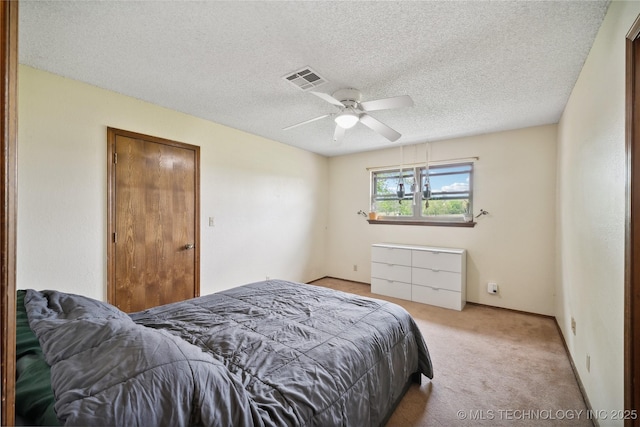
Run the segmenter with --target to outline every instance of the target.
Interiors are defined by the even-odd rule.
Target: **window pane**
[[[421,216],[439,217],[453,219],[462,215],[470,209],[470,186],[472,165],[466,164],[464,165],[458,165],[438,167],[433,167],[429,169],[429,180],[431,188],[431,196],[428,202],[428,208],[424,202],[421,211]],[[425,176],[426,170],[421,170],[421,177]]]
[[[468,199],[461,199],[439,200],[430,199],[428,202],[428,209],[423,202],[422,216],[449,215],[461,215],[465,213],[468,205]]]
[[[462,164],[464,165],[444,166],[434,166],[430,167],[430,173],[434,174],[435,173],[440,174],[447,173],[451,173],[468,172],[472,169],[470,164]]]
[[[403,200],[401,204],[398,199],[394,200],[390,200],[377,202],[377,211],[379,215],[386,216],[413,216],[413,208],[411,199],[407,200]]]
[[[375,174],[375,185],[374,189],[376,196],[395,195],[398,182],[399,174],[398,171],[394,172],[389,172],[379,173]]]
[[[397,197],[400,172],[399,170],[374,173],[374,197],[375,209],[380,215],[387,216],[413,216],[412,195],[411,191],[414,180],[413,170],[403,170],[403,180],[405,195],[401,204]]]
[[[463,174],[454,174],[430,176],[430,181],[432,192],[444,193],[451,192],[463,192],[468,193],[469,189],[469,176],[468,172]]]

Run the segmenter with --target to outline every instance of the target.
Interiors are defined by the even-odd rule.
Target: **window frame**
[[[424,164],[416,165],[406,165],[403,169],[402,175],[407,177],[407,171],[411,171],[409,176],[413,176],[414,182],[419,183],[419,190],[416,195],[412,195],[410,187],[405,183],[405,195],[404,202],[413,203],[413,197],[417,198],[411,216],[380,215],[367,221],[371,224],[416,225],[429,226],[475,227],[475,223],[473,215],[473,204],[474,162],[470,161],[454,162],[429,166],[428,170],[431,177],[464,173],[469,173],[469,186],[468,191],[457,193],[468,194],[468,203],[470,216],[467,220],[459,214],[438,216],[434,215],[422,216],[422,206],[424,202],[422,195],[423,180],[426,168]],[[398,166],[370,169],[370,187],[369,196],[371,211],[377,211],[372,208],[379,201],[374,192],[376,187],[377,175],[383,173],[394,173],[398,176],[402,166]],[[442,169],[450,169],[458,167],[469,167],[468,171],[457,172],[453,171],[439,174],[432,172]],[[392,199],[397,200],[397,197]]]

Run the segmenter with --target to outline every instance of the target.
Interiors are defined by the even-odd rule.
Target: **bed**
[[[108,304],[82,296],[54,291],[25,290],[18,299],[18,346],[17,409],[33,421],[52,424],[52,415],[62,425],[165,426],[363,426],[384,425],[411,383],[419,381],[422,375],[432,379],[433,371],[427,347],[415,322],[403,308],[391,303],[306,284],[271,279],[188,300],[127,314]],[[38,384],[49,378],[55,401],[37,397],[37,405],[25,402],[33,393],[23,391],[25,380],[34,369],[45,371]],[[20,339],[20,315],[28,330],[36,339]],[[30,356],[29,365],[20,361],[25,355]],[[30,365],[39,358],[37,369]],[[24,313],[20,313],[22,296]]]

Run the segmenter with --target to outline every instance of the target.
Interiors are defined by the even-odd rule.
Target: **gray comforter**
[[[56,397],[55,411],[61,422],[68,425],[171,426],[203,425],[230,426],[274,425],[371,426],[383,424],[400,399],[411,374],[418,372],[432,379],[432,365],[423,339],[413,320],[403,308],[390,303],[309,285],[279,281],[266,281],[128,315],[110,305],[85,297],[53,291],[28,291],[24,300],[30,324],[39,339],[51,371],[52,386]]]

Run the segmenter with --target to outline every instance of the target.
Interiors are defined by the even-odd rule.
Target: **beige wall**
[[[308,281],[324,276],[325,228],[327,220],[328,162],[324,157],[88,85],[21,65],[19,69],[19,117],[18,288],[54,289],[84,294],[101,300],[106,296],[106,130],[110,126],[201,146],[201,293],[205,294],[269,277]],[[215,228],[208,227],[209,216],[215,217]]]
[[[625,183],[625,36],[640,11],[640,2],[612,2],[610,7],[570,98],[559,124],[558,145],[558,175],[557,250],[558,254],[556,316],[593,409],[615,410],[623,408],[624,253]],[[600,425],[623,425],[610,420],[601,420]],[[576,334],[571,333],[571,317],[576,319]],[[590,355],[590,373],[586,366],[586,355]]]
[[[331,158],[329,162],[330,190],[327,271],[330,276],[370,283],[370,244],[381,242],[406,243],[467,249],[467,301],[550,315],[554,313],[555,203],[556,125],[550,125],[430,143],[432,161],[471,157],[480,157],[474,167],[474,210],[484,209],[491,214],[477,219],[477,225],[473,228],[385,225],[369,225],[356,211],[369,209],[370,175],[366,168],[400,164],[400,147]],[[404,163],[425,161],[425,144],[404,147]],[[500,295],[490,295],[485,290],[488,281],[498,282]],[[353,265],[358,265],[358,272],[353,271]]]

